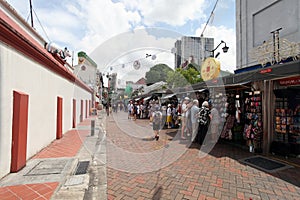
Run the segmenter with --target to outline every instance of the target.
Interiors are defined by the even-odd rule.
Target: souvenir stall
[[[262,87],[260,82],[256,82],[254,83],[247,83],[247,85],[237,85],[229,88],[227,85],[226,92],[226,97],[222,99],[226,99],[224,106],[224,110],[220,109],[224,122],[223,128],[221,131],[221,139],[229,141],[234,144],[241,146],[242,148],[249,149],[250,152],[255,152],[259,153],[262,152],[263,131],[262,114],[262,92],[258,89],[254,89]]]
[[[292,77],[278,80],[274,82],[275,107],[274,110],[274,134],[273,141],[271,147],[271,152],[273,153],[286,155],[300,155],[300,77]]]

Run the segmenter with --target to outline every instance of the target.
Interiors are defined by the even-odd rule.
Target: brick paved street
[[[108,199],[222,199],[300,199],[300,169],[297,164],[290,163],[294,167],[287,169],[281,170],[274,173],[267,173],[261,170],[243,164],[240,160],[254,155],[246,151],[228,144],[218,144],[207,154],[201,154],[200,147],[194,144],[190,146],[187,141],[182,141],[178,140],[177,129],[172,129],[162,130],[159,141],[152,140],[152,127],[147,120],[139,119],[135,121],[128,120],[126,113],[120,112],[109,116],[106,120],[107,146],[107,185]]]

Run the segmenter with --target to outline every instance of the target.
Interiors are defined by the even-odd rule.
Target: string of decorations
[[[111,71],[115,68],[121,66],[123,68],[125,68],[126,65],[131,64],[132,64],[133,68],[136,70],[140,69],[142,61],[148,59],[150,56],[152,60],[156,60],[158,55],[162,53],[171,52],[173,55],[174,53],[174,49],[170,50],[172,51],[169,50],[157,48],[154,49],[161,51],[153,54],[146,53],[145,57],[140,58],[123,63],[114,65],[107,65],[107,68]],[[152,49],[154,48],[144,48],[142,49],[136,49],[133,51],[138,51],[143,50]],[[112,62],[119,59],[121,57],[125,56],[126,54],[132,53],[132,51],[130,52],[128,53],[128,52],[124,55],[122,55],[117,58],[113,61]]]

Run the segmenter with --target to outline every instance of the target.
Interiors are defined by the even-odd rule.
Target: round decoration
[[[210,80],[218,77],[220,72],[220,62],[214,58],[210,57],[208,58],[206,58],[206,59],[202,65],[201,70],[201,76],[204,81]]]
[[[140,63],[137,59],[136,61],[134,61],[133,65],[134,69],[138,70],[140,67]]]
[[[156,55],[152,55],[151,59],[152,57],[152,60],[155,60],[156,59]]]
[[[82,65],[81,68],[82,71],[85,71],[86,70],[86,66],[84,65]]]

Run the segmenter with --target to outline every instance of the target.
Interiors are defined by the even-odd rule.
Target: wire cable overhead
[[[213,8],[213,10],[212,10],[210,15],[205,25],[201,34],[201,37],[203,37],[204,32],[211,19],[214,15],[214,12],[218,3],[219,0],[216,0],[216,2]]]

